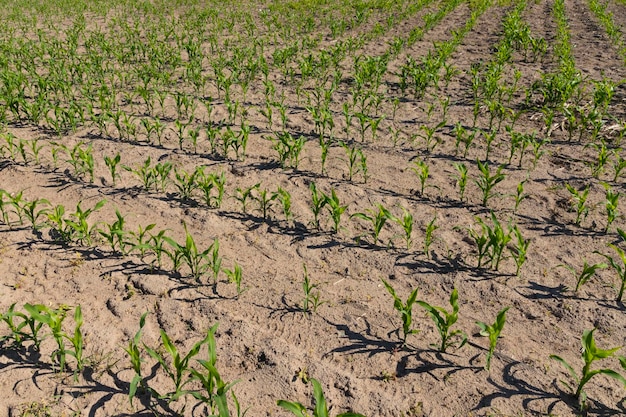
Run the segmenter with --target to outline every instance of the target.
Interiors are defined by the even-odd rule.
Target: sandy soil
[[[195,281],[185,265],[176,272],[167,258],[159,269],[153,253],[116,254],[97,233],[93,245],[59,244],[48,226],[34,233],[27,223],[0,224],[0,312],[12,305],[21,312],[25,303],[72,307],[66,320],[71,330],[73,307],[81,305],[87,366],[82,373],[61,372],[53,359],[54,339],[47,337],[38,352],[30,344],[16,349],[8,339],[0,349],[0,415],[82,415],[89,416],[172,415],[186,407],[184,415],[206,415],[207,411],[189,396],[171,404],[169,412],[141,391],[131,405],[127,394],[134,374],[124,349],[138,330],[141,314],[149,311],[141,340],[152,349],[160,345],[159,332],[163,328],[181,352],[187,352],[216,322],[217,366],[225,381],[239,381],[232,389],[250,416],[287,416],[276,403],[280,398],[312,406],[312,387],[303,380],[313,377],[321,382],[333,415],[350,410],[370,416],[502,416],[579,415],[577,403],[561,380],[572,382],[566,370],[548,356],[556,353],[581,370],[580,339],[584,330],[594,328],[598,347],[606,348],[626,345],[624,304],[615,301],[618,274],[611,268],[601,270],[575,293],[576,278],[562,264],[580,271],[584,265],[606,261],[596,251],[612,255],[608,243],[624,246],[615,230],[626,226],[621,214],[606,233],[603,180],[623,193],[623,178],[613,182],[611,167],[595,179],[589,166],[597,152],[584,141],[568,141],[561,115],[556,116],[544,154],[534,167],[529,148],[520,167],[518,153],[508,165],[508,135],[502,126],[489,159],[491,168],[503,164],[504,180],[495,187],[496,196],[484,208],[475,178],[479,175],[476,160],[485,158],[485,140],[477,139],[465,157],[455,152],[453,128],[457,122],[470,128],[473,108],[469,74],[472,64],[493,59],[493,50],[502,37],[502,21],[512,6],[491,6],[448,59],[459,72],[447,85],[431,88],[424,99],[402,98],[393,119],[391,102],[385,100],[379,113],[387,115],[374,141],[369,132],[361,143],[356,119],[347,138],[340,106],[351,99],[352,58],[343,61],[344,75],[333,97],[332,108],[337,120],[334,135],[367,155],[368,176],[358,171],[349,179],[346,151],[336,143],[330,148],[324,175],[314,124],[288,79],[276,68],[271,75],[288,108],[288,130],[307,139],[298,169],[281,169],[268,139],[273,134],[260,110],[264,107],[263,84],[259,78],[251,87],[245,102],[251,133],[244,161],[212,154],[203,129],[195,153],[188,143],[180,151],[175,133],[176,106],[171,95],[158,110],[168,127],[162,146],[144,141],[120,140],[111,124],[109,135],[102,135],[87,125],[61,138],[43,128],[9,120],[5,130],[21,140],[39,139],[43,146],[40,164],[3,157],[0,169],[0,188],[13,196],[22,190],[24,200],[46,199],[51,207],[64,204],[67,213],[107,201],[88,221],[103,230],[116,220],[116,210],[124,216],[128,232],[154,223],[153,235],[162,230],[176,242],[185,242],[185,224],[201,252],[217,240],[223,268],[243,267],[241,295],[223,271],[215,283],[208,273]],[[121,154],[121,164],[136,169],[150,156],[152,163],[167,162],[190,173],[197,167],[226,176],[225,198],[220,208],[207,207],[197,192],[191,201],[183,201],[172,182],[163,190],[144,190],[137,176],[123,169],[114,185],[103,158]],[[566,1],[575,65],[589,79],[626,79],[626,66],[584,1]],[[464,347],[441,353],[431,345],[439,343],[438,331],[422,307],[413,306],[413,326],[420,332],[409,336],[405,347],[399,345],[401,318],[381,280],[389,282],[403,300],[417,287],[419,300],[447,308],[451,291],[458,288],[460,311],[455,328],[466,332],[470,340]],[[508,251],[498,271],[477,266],[476,246],[467,231],[481,218],[489,223],[490,210],[505,225],[517,225],[531,246],[519,277]],[[534,35],[544,37],[550,46],[547,56],[532,63],[516,52],[504,76],[511,78],[513,66],[521,72],[520,85],[529,86],[557,65],[550,55],[556,34],[551,0],[529,3],[523,15]],[[464,2],[418,41],[390,60],[384,80],[385,95],[401,97],[395,74],[409,56],[419,58],[464,25],[472,12]],[[598,375],[587,385],[588,415],[608,416],[626,413],[626,391],[615,381]],[[374,243],[370,224],[351,215],[376,209],[379,203],[399,217],[405,208],[416,219],[409,249],[400,226],[388,221]],[[62,152],[55,168],[52,153],[55,141],[71,147],[83,140],[94,148],[95,182],[75,173]],[[355,54],[381,55],[392,39],[422,25],[425,12],[437,9],[436,2],[362,45]],[[236,195],[259,183],[254,195],[284,189],[291,194],[293,219],[286,219],[278,200],[273,200],[265,219],[257,201],[251,200],[245,212]],[[335,234],[328,207],[323,208],[318,229],[313,226],[310,184],[329,195],[333,189],[346,210]],[[491,323],[503,307],[511,307],[489,371],[484,369],[488,340],[480,336],[476,321]],[[577,227],[566,183],[580,189],[589,185],[589,215]],[[442,142],[427,153],[420,126],[436,124],[443,116],[439,99],[451,98],[445,124],[437,134]],[[149,385],[161,393],[172,390],[171,381],[144,351],[144,371]],[[548,137],[541,112],[528,110],[517,122],[516,129]],[[302,312],[304,267],[322,303],[311,313]],[[453,163],[465,163],[469,170],[465,201],[460,201]],[[624,87],[619,86],[609,110],[616,121],[625,121]],[[412,168],[419,159],[431,168],[424,193]],[[347,31],[346,37],[367,33],[380,18],[374,13],[365,25]],[[138,119],[148,111],[138,100],[121,108]],[[434,218],[436,227],[428,254],[423,249],[427,226]],[[216,99],[213,120],[228,118],[223,99]],[[526,197],[514,212],[516,186],[523,180]],[[204,126],[208,113],[199,105],[195,123]],[[619,369],[617,359],[606,359],[603,366]],[[487,127],[489,118],[483,111],[477,125]],[[326,33],[319,47],[335,42]],[[514,99],[516,106],[524,101],[523,90]],[[428,104],[434,103],[433,115],[427,116]],[[212,84],[206,94],[218,96]],[[395,145],[392,130],[401,131]],[[274,131],[281,123],[275,112]],[[10,334],[3,322],[0,333]]]

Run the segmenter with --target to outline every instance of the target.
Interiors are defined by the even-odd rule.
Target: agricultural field
[[[0,1],[0,363],[0,415],[17,416],[573,416],[626,415],[626,233],[624,185],[626,174],[626,2],[622,0],[279,0],[275,1],[157,0]]]

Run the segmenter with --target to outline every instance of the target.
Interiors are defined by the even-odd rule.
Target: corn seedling
[[[306,264],[303,264],[304,274],[304,279],[302,285],[304,296],[302,300],[302,304],[301,309],[303,313],[308,314],[312,312],[316,312],[317,308],[326,302],[320,300],[320,293],[318,289],[319,284],[314,284],[311,282],[307,271]]]
[[[611,225],[614,221],[618,215],[617,209],[620,193],[615,191],[606,183],[601,183],[605,189],[606,193],[606,200],[604,203],[606,209],[607,219],[607,224],[605,228],[605,233],[608,232]]]
[[[334,233],[338,233],[339,229],[339,226],[342,214],[344,213],[348,206],[346,205],[341,205],[338,197],[334,189],[331,189],[331,196],[325,195],[324,194],[325,204],[328,208],[330,212],[331,217],[333,221],[333,229]]]
[[[83,349],[83,338],[81,330],[83,319],[80,306],[76,307],[74,313],[74,320],[75,326],[72,334],[66,333],[63,329],[63,323],[70,308],[67,306],[61,306],[57,309],[53,309],[44,305],[38,304],[37,305],[25,304],[24,308],[30,315],[35,320],[48,326],[58,347],[51,353],[51,358],[58,363],[60,371],[64,372],[66,368],[67,355],[73,356],[76,361],[76,370],[80,372],[83,368],[83,361],[82,357]],[[66,339],[72,346],[68,349],[66,345]]]
[[[116,180],[120,177],[118,173],[117,172],[117,167],[120,161],[121,157],[119,153],[117,153],[115,157],[111,158],[112,157],[105,156],[104,159],[105,163],[108,168],[111,175],[112,181],[114,188],[116,184]]]
[[[400,313],[402,322],[402,328],[400,329],[402,333],[401,338],[401,347],[405,347],[407,338],[410,334],[417,334],[419,330],[410,328],[412,327],[412,311],[413,305],[416,301],[418,290],[417,288],[412,291],[407,299],[406,304],[397,296],[393,287],[384,280],[382,280],[383,284],[394,300],[394,308]]]
[[[226,269],[222,269],[228,278],[229,282],[235,283],[238,296],[240,295],[246,290],[241,287],[242,273],[242,269],[240,265],[235,262],[235,264],[232,270]]]
[[[150,389],[146,386],[142,376],[141,365],[143,361],[141,357],[140,342],[142,332],[148,312],[141,315],[139,329],[134,336],[129,342],[127,347],[124,349],[128,355],[135,375],[131,381],[128,394],[131,405],[137,391],[138,386],[141,384],[142,388],[147,390]]]
[[[412,232],[414,223],[414,219],[412,214],[402,206],[403,214],[402,218],[391,215],[391,220],[399,225],[403,228],[404,233],[401,237],[405,240],[407,250],[409,250],[412,244]]]
[[[187,384],[194,380],[194,376],[191,370],[189,361],[198,355],[203,345],[207,344],[212,334],[211,329],[207,332],[207,336],[193,345],[187,354],[182,356],[165,331],[161,328],[160,332],[161,340],[161,348],[157,349],[153,349],[143,344],[144,347],[149,356],[156,360],[172,382],[174,386],[174,390],[167,393],[159,395],[154,389],[150,389],[153,393],[157,394],[159,398],[164,399],[169,402],[175,401],[184,396],[192,392],[184,389]]]
[[[152,158],[148,157],[141,166],[135,169],[128,166],[123,165],[122,168],[136,175],[140,180],[144,189],[147,191],[156,186],[157,182],[156,174],[154,169],[151,165],[151,159]]]
[[[209,207],[220,208],[223,200],[225,190],[226,177],[224,173],[204,173],[204,167],[198,167],[199,172],[196,180],[199,188],[202,192],[204,203]],[[213,190],[217,191],[215,196],[215,194]]]
[[[435,230],[439,228],[439,226],[435,225],[437,218],[436,214],[428,224],[427,224],[425,233],[424,242],[423,248],[424,252],[428,259],[430,259],[430,247],[433,242],[433,234]]]
[[[198,362],[202,367],[202,371],[200,371],[189,367],[189,371],[193,380],[199,382],[205,392],[195,391],[189,392],[193,397],[208,405],[213,413],[217,410],[218,414],[215,417],[232,417],[228,407],[227,394],[229,391],[238,381],[227,383],[223,381],[216,367],[217,361],[215,334],[218,325],[216,324],[208,330],[207,336],[203,342],[207,346],[208,354],[208,360],[199,359]],[[235,404],[236,412],[236,417],[241,417],[245,416],[246,412],[241,413],[240,406],[236,396],[232,392],[232,397]]]
[[[516,239],[514,245],[509,248],[510,253],[516,265],[516,276],[519,276],[521,268],[527,259],[527,251],[530,244],[530,239],[524,239],[518,226],[516,225],[511,229]]]
[[[243,213],[246,214],[247,212],[247,204],[249,198],[254,200],[257,198],[253,195],[253,191],[255,190],[259,191],[260,183],[259,183],[247,188],[236,188],[236,194],[234,198],[241,203]]]
[[[188,202],[192,200],[194,191],[200,187],[196,178],[201,177],[203,171],[203,167],[198,167],[192,172],[188,172],[182,169],[179,170],[175,168],[175,178],[174,185],[178,191],[179,199],[184,202]]]
[[[309,187],[311,192],[311,201],[312,199],[311,207],[314,217],[313,224],[316,229],[320,228],[319,216],[323,207],[327,204],[327,200],[326,195],[322,192],[318,192],[315,182],[311,182]]]
[[[279,132],[275,132],[276,139],[271,139],[273,143],[272,149],[274,149],[278,154],[278,161],[282,169],[289,168],[297,169],[300,161],[300,155],[305,143],[305,137],[302,135],[295,139],[290,133],[283,131]]]
[[[261,213],[263,220],[268,220],[269,218],[270,211],[272,207],[274,202],[278,199],[279,195],[278,193],[272,193],[267,189],[265,188],[262,190],[259,189],[258,196],[255,198],[259,204],[259,212]]]
[[[457,172],[458,172],[458,176],[456,177],[456,181],[459,188],[459,199],[461,202],[464,200],[464,196],[467,183],[467,175],[468,171],[467,166],[463,163],[454,163],[453,165]]]
[[[588,282],[591,278],[595,276],[597,270],[606,268],[609,266],[605,263],[598,263],[590,265],[585,259],[582,270],[579,274],[575,268],[569,265],[563,264],[558,265],[557,267],[562,267],[566,269],[572,273],[576,279],[576,285],[574,291],[577,293],[581,286]]]
[[[137,232],[128,232],[128,235],[132,237],[133,240],[125,243],[132,245],[128,253],[138,250],[140,254],[140,258],[143,260],[147,251],[153,249],[152,245],[150,245],[151,236],[148,236],[149,232],[157,225],[153,223],[148,225],[144,227],[140,225]]]
[[[181,245],[168,237],[164,237],[167,243],[171,245],[174,251],[177,255],[188,267],[192,278],[199,282],[202,275],[204,275],[210,268],[209,255],[212,249],[212,245],[203,251],[199,250],[193,237],[188,231],[186,224],[185,226],[185,231],[186,235],[185,240],[185,244]]]
[[[613,244],[609,243],[608,246],[613,249],[618,256],[622,263],[620,264],[615,261],[612,257],[597,251],[593,253],[597,253],[605,257],[613,269],[617,272],[620,283],[616,300],[618,302],[622,302],[623,295],[626,288],[626,254],[623,249]]]
[[[326,400],[320,383],[315,379],[311,378],[310,381],[313,386],[314,392],[313,396],[314,396],[315,407],[313,411],[313,417],[329,417],[329,412]],[[277,405],[290,412],[297,417],[311,417],[305,406],[300,403],[282,400],[278,400]],[[338,414],[336,417],[364,417],[363,415],[351,412]]]
[[[291,194],[287,191],[281,187],[278,187],[277,191],[272,195],[275,195],[277,200],[281,203],[283,214],[287,223],[293,218],[293,214],[291,208],[292,205]]]
[[[528,196],[529,195],[524,193],[524,184],[529,180],[527,179],[523,181],[522,181],[518,184],[516,188],[515,203],[513,211],[513,213],[516,213],[519,206],[522,201],[528,197]]]
[[[11,338],[16,346],[23,347],[24,342],[31,341],[33,344],[34,349],[39,350],[41,343],[45,337],[45,335],[41,335],[40,332],[44,324],[42,321],[37,321],[34,317],[18,311],[15,311],[15,302],[9,308],[6,313],[3,313],[0,319],[7,324],[11,333],[10,335],[4,336],[0,339],[2,342]],[[16,322],[16,318],[20,320],[20,323]]]
[[[98,229],[98,232],[107,242],[110,246],[113,252],[123,254],[125,253],[125,248],[128,242],[125,239],[125,237],[128,233],[128,231],[124,230],[125,219],[119,211],[120,210],[116,210],[116,214],[117,220],[110,224],[106,224],[107,230]]]
[[[489,336],[489,349],[487,353],[485,367],[485,371],[490,369],[491,360],[497,344],[498,339],[503,328],[505,324],[506,319],[505,315],[510,307],[505,307],[498,313],[495,321],[491,326],[483,322],[476,322],[476,325],[481,329],[480,334],[482,336]]]
[[[350,216],[350,218],[358,218],[366,221],[372,223],[372,230],[371,234],[373,239],[373,244],[376,245],[378,241],[380,232],[387,221],[393,218],[392,214],[385,207],[380,204],[377,205],[377,210],[369,209],[364,212],[355,213]]]
[[[575,189],[574,187],[569,184],[565,184],[566,188],[570,193],[572,198],[571,203],[572,208],[576,210],[576,216],[575,225],[580,226],[582,219],[586,217],[589,211],[589,207],[585,204],[589,193],[590,187],[589,185],[580,191]]]
[[[458,347],[459,349],[465,345],[468,339],[467,335],[461,330],[451,330],[451,327],[455,324],[458,319],[458,313],[459,309],[458,300],[458,292],[456,288],[454,288],[451,294],[449,302],[452,307],[452,311],[450,312],[441,307],[432,306],[424,301],[417,301],[417,304],[425,309],[434,322],[439,332],[441,339],[441,343],[438,347],[440,352],[445,352],[448,347],[455,346],[458,341],[454,339],[461,338],[458,342]]]
[[[47,216],[50,208],[42,208],[38,209],[38,206],[44,205],[49,207],[50,203],[47,199],[38,199],[28,202],[24,202],[22,208],[24,215],[31,224],[32,232],[36,232],[44,226],[44,224],[38,222],[39,218],[43,216]]]
[[[426,186],[426,182],[429,176],[429,168],[425,161],[420,160],[416,160],[414,163],[415,167],[411,167],[411,170],[417,175],[420,182],[420,196],[424,196],[424,191]]]
[[[488,162],[482,163],[478,159],[477,161],[478,167],[482,176],[475,180],[475,182],[478,186],[482,192],[482,205],[486,207],[488,200],[495,196],[493,192],[493,188],[499,183],[505,179],[505,175],[501,173],[503,166],[499,166],[496,172],[492,175],[489,167]]]
[[[596,329],[584,330],[581,341],[582,342],[581,357],[584,362],[580,377],[575,371],[572,365],[571,365],[561,357],[557,355],[550,355],[550,358],[560,362],[568,371],[577,385],[574,392],[574,397],[580,401],[581,410],[586,410],[586,404],[587,396],[584,390],[584,386],[596,375],[602,374],[610,377],[622,383],[626,388],[626,379],[620,374],[609,368],[591,369],[592,363],[597,360],[609,358],[616,356],[615,353],[620,347],[604,350],[598,348],[592,334]],[[618,356],[622,365],[626,370],[626,358]],[[562,381],[569,389],[573,389],[570,385]]]
[[[355,146],[351,147],[344,142],[338,142],[342,147],[346,153],[347,160],[345,158],[348,168],[348,180],[352,181],[354,175],[364,166],[366,169],[364,173],[365,179],[365,183],[367,179],[367,171],[366,158],[361,149]],[[358,165],[359,159],[360,157],[361,165]]]

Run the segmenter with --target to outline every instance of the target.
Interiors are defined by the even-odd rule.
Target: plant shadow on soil
[[[534,410],[531,405],[534,402],[548,402],[547,408],[544,404],[545,411],[539,410],[533,411],[538,415],[551,415],[555,406],[561,402],[567,404],[574,413],[582,412],[581,416],[593,415],[597,417],[623,415],[626,413],[626,408],[622,405],[626,399],[626,397],[618,403],[619,409],[614,409],[588,398],[586,409],[581,411],[577,399],[570,393],[563,390],[555,379],[552,385],[556,393],[547,391],[531,384],[525,378],[516,376],[517,370],[522,370],[529,365],[517,361],[505,364],[502,374],[502,379],[503,383],[499,383],[489,376],[486,381],[496,390],[495,392],[484,396],[474,409],[475,411],[492,407],[492,402],[497,399],[503,399],[507,400],[519,395],[525,398],[522,401],[524,410],[530,411]]]

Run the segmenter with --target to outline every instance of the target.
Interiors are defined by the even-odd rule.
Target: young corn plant
[[[379,238],[380,233],[386,222],[393,217],[390,211],[380,204],[377,205],[377,210],[371,209],[366,210],[366,212],[360,212],[352,214],[349,218],[358,218],[366,221],[372,224],[372,228],[371,235],[373,239],[373,245],[377,245]],[[358,238],[360,241],[360,236]]]
[[[524,180],[517,184],[515,198],[515,203],[513,211],[513,213],[516,213],[518,208],[522,201],[528,197],[529,195],[524,193],[524,186],[528,179]]]
[[[120,176],[117,170],[118,165],[121,159],[121,157],[119,153],[117,153],[115,157],[113,157],[105,156],[104,159],[105,163],[109,170],[112,180],[113,187],[117,186],[116,185],[116,180],[120,178]]]
[[[314,392],[313,396],[314,398],[315,406],[312,417],[330,417],[330,416],[326,400],[320,383],[315,379],[311,378],[310,381],[313,386]],[[297,417],[311,417],[305,406],[298,402],[292,402],[284,400],[278,400],[277,405],[290,412]],[[366,417],[361,414],[350,412],[338,414],[336,417]]]
[[[326,302],[320,300],[320,293],[318,289],[319,284],[313,284],[310,280],[307,270],[306,264],[303,264],[304,272],[304,279],[302,285],[304,296],[302,300],[302,304],[301,308],[302,312],[306,314],[310,314],[316,311],[319,306]]]
[[[566,269],[572,273],[576,279],[576,284],[574,292],[578,292],[579,289],[593,277],[599,269],[604,269],[609,266],[605,263],[598,263],[590,265],[585,259],[582,270],[578,273],[575,268],[569,265],[563,264],[558,265],[557,267],[562,267]]]
[[[480,334],[482,336],[489,336],[489,348],[487,353],[485,366],[485,370],[489,371],[491,362],[497,343],[498,339],[503,328],[505,324],[506,318],[506,313],[510,307],[505,307],[498,313],[495,321],[491,326],[483,322],[476,322],[476,325],[481,329]]]
[[[333,232],[337,234],[339,230],[339,226],[342,214],[345,212],[348,206],[346,205],[341,205],[338,197],[334,189],[331,189],[331,196],[324,195],[324,199],[326,200],[325,204],[328,208],[333,222]]]
[[[192,278],[199,282],[201,277],[210,269],[209,255],[212,249],[212,245],[203,251],[199,250],[193,237],[188,231],[186,224],[185,225],[185,231],[186,235],[185,240],[185,244],[181,245],[169,237],[164,237],[167,243],[171,245],[175,253],[175,257],[182,260],[188,267]]]
[[[414,222],[413,215],[409,211],[402,207],[403,213],[402,218],[397,217],[392,215],[391,220],[401,226],[404,232],[401,236],[406,244],[406,249],[409,250],[412,244],[412,234]]]
[[[259,183],[247,188],[236,188],[236,194],[234,198],[241,203],[243,213],[247,215],[247,207],[248,199],[256,200],[256,195],[255,197],[253,193],[256,189],[257,193],[260,187],[260,183]]]
[[[125,248],[128,243],[125,238],[129,233],[124,229],[125,219],[117,209],[116,214],[117,220],[110,224],[105,224],[108,230],[99,229],[98,232],[102,237],[104,237],[114,253],[119,254],[125,254]]]
[[[453,165],[457,172],[458,172],[458,176],[456,177],[456,181],[459,188],[459,199],[461,202],[464,200],[464,196],[467,183],[467,175],[468,171],[467,166],[463,163],[454,163]]]
[[[60,372],[66,371],[66,364],[68,355],[74,357],[76,364],[76,371],[81,371],[84,366],[82,353],[84,346],[81,329],[83,322],[82,312],[80,306],[76,307],[74,313],[74,330],[70,335],[63,330],[63,324],[70,307],[63,305],[56,309],[40,304],[33,305],[25,303],[24,308],[33,319],[48,326],[52,336],[56,343],[57,347],[51,354],[52,360],[58,363]],[[66,341],[69,342],[70,346],[66,346]]]
[[[626,288],[626,254],[623,249],[613,244],[609,243],[608,246],[613,249],[618,256],[622,263],[620,264],[608,255],[598,252],[593,252],[599,254],[605,257],[613,269],[617,272],[620,283],[619,288],[617,292],[616,302],[622,302],[624,292]],[[626,235],[621,229],[617,229],[624,238]]]
[[[566,188],[571,194],[571,204],[572,208],[576,211],[576,217],[575,224],[579,227],[584,217],[585,219],[589,212],[589,208],[586,203],[590,188],[589,184],[584,189],[579,191],[569,184],[565,184]]]
[[[518,226],[516,224],[512,230],[515,237],[515,242],[513,246],[509,248],[510,253],[516,265],[516,276],[519,277],[520,276],[521,268],[527,259],[527,254],[528,248],[530,244],[530,239],[524,239]]]
[[[416,334],[420,331],[416,329],[412,329],[412,313],[413,305],[416,301],[418,290],[417,288],[412,291],[407,299],[406,304],[397,296],[393,287],[384,280],[382,280],[383,284],[394,300],[394,308],[400,313],[402,322],[402,328],[397,331],[399,335],[401,330],[401,343],[400,348],[406,347],[406,341],[409,335]]]
[[[586,408],[587,395],[584,389],[585,385],[595,376],[600,374],[608,376],[622,383],[626,389],[626,378],[614,370],[609,368],[591,369],[593,362],[597,360],[609,358],[617,356],[623,368],[626,370],[626,358],[615,354],[621,347],[603,350],[598,348],[593,336],[594,329],[584,331],[581,340],[582,344],[581,357],[584,363],[580,376],[579,376],[571,365],[561,357],[557,355],[550,355],[550,358],[555,360],[562,364],[569,372],[576,384],[575,390],[568,384],[562,381],[566,386],[574,392],[574,397],[580,401],[580,408],[583,412]]]
[[[424,253],[429,260],[431,256],[430,253],[430,247],[433,242],[433,234],[435,230],[439,228],[439,226],[435,225],[437,218],[436,214],[428,224],[427,224],[425,233],[423,249]]]
[[[606,193],[606,199],[604,203],[606,210],[607,220],[607,224],[604,231],[607,233],[612,223],[614,222],[618,215],[618,210],[617,210],[620,193],[613,190],[613,188],[606,183],[601,183],[605,189]]]
[[[420,182],[420,196],[424,197],[424,191],[426,186],[426,182],[429,176],[429,167],[425,161],[420,160],[416,160],[414,163],[415,167],[411,167],[411,170],[417,175]]]
[[[457,322],[459,309],[458,300],[458,292],[455,287],[450,296],[449,304],[453,307],[450,313],[442,307],[432,306],[424,301],[417,301],[417,304],[424,308],[435,323],[441,338],[441,342],[438,346],[439,351],[444,353],[448,348],[458,344],[458,350],[467,343],[468,338],[466,333],[461,330],[451,330],[451,327]]]
[[[227,269],[223,269],[223,271],[226,275],[230,283],[235,283],[238,296],[241,295],[246,289],[241,287],[242,275],[242,269],[240,265],[235,262],[234,266],[232,270]]]
[[[311,192],[311,201],[312,199],[311,208],[314,216],[313,225],[316,229],[320,229],[319,216],[323,208],[327,203],[327,196],[322,192],[318,192],[315,182],[311,182],[309,187]]]
[[[493,189],[497,184],[501,182],[505,179],[505,175],[500,172],[504,166],[499,166],[496,172],[492,175],[489,167],[487,162],[483,163],[479,160],[477,160],[478,167],[482,176],[475,180],[475,182],[478,186],[482,192],[482,205],[486,207],[489,200],[497,194],[493,194]]]
[[[50,202],[45,199],[36,199],[29,202],[24,202],[22,209],[24,215],[31,225],[32,230],[35,234],[43,227],[45,226],[45,223],[40,223],[39,218],[43,216],[46,217],[50,210],[48,207],[38,208],[43,205],[44,206],[50,206]]]
[[[157,349],[149,348],[144,342],[143,346],[150,357],[157,361],[161,369],[163,369],[172,382],[175,390],[160,395],[153,389],[150,390],[161,399],[171,402],[175,401],[185,395],[189,394],[193,391],[185,390],[185,386],[194,380],[194,376],[191,371],[190,360],[194,358],[199,354],[202,347],[210,341],[211,329],[207,332],[207,336],[203,339],[195,343],[187,353],[183,357],[165,331],[161,328],[160,332],[161,340],[161,347]]]
[[[39,334],[44,324],[43,322],[37,320],[32,316],[19,311],[15,311],[15,302],[9,308],[6,313],[3,313],[0,319],[7,324],[11,333],[0,338],[0,342],[12,339],[14,347],[24,348],[24,343],[28,341],[32,342],[35,350],[39,351],[41,343],[47,335]],[[19,324],[15,319],[16,318],[20,320]]]
[[[209,329],[205,342],[208,352],[208,360],[198,359],[198,363],[202,366],[203,370],[190,369],[191,376],[193,380],[199,382],[204,391],[195,391],[189,392],[193,397],[208,405],[212,413],[217,412],[216,416],[221,417],[232,417],[228,407],[227,394],[229,391],[238,381],[227,383],[223,381],[217,369],[217,360],[215,335],[218,325],[216,324]],[[235,406],[235,416],[240,417],[245,416],[246,412],[241,413],[240,405],[233,391],[232,396]]]

